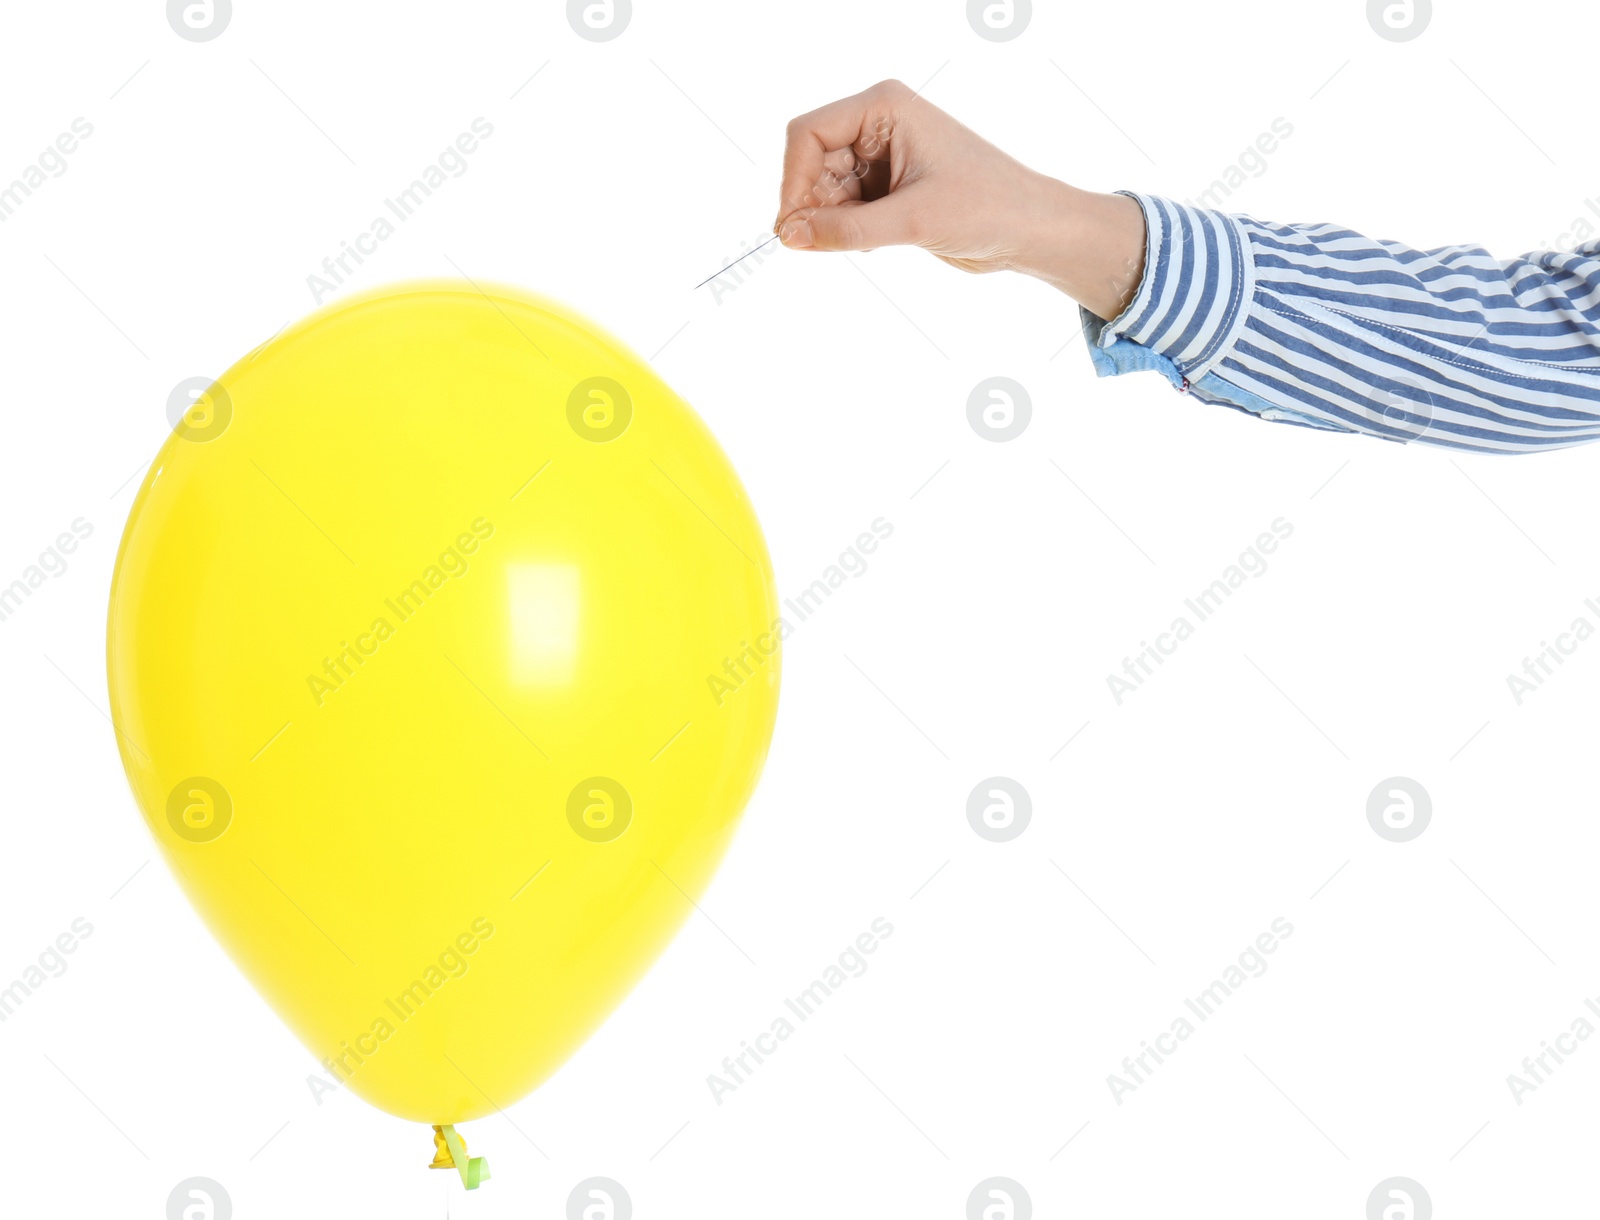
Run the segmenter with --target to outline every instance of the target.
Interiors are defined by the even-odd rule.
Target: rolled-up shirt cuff
[[[1086,314],[1084,321],[1097,371],[1103,376],[1153,367],[1168,373],[1176,383],[1199,381],[1228,354],[1244,328],[1255,289],[1255,268],[1252,246],[1239,220],[1220,212],[1186,206],[1153,196],[1121,191],[1139,203],[1146,221],[1145,266],[1134,301],[1115,319],[1107,323]],[[1125,350],[1131,344],[1143,351]]]

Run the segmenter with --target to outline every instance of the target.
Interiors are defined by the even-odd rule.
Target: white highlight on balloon
[[[579,643],[580,580],[578,568],[572,565],[527,563],[508,566],[513,680],[522,685],[553,686],[569,684],[575,672]]]

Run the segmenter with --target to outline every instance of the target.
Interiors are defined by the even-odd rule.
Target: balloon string
[[[466,1189],[473,1190],[492,1176],[485,1158],[468,1156],[465,1142],[451,1124],[433,1125],[435,1144],[435,1158],[429,1168],[456,1168]]]

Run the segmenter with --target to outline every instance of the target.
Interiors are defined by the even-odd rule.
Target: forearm
[[[1118,317],[1132,300],[1143,277],[1146,248],[1146,225],[1140,205],[1129,196],[1088,192],[1042,175],[1034,175],[1028,198],[1017,201],[1019,238],[1012,269],[1044,280],[1105,321]]]

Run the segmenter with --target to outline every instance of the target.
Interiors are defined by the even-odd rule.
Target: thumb
[[[914,244],[913,201],[897,193],[869,202],[849,201],[794,213],[779,226],[779,235],[784,244],[792,249],[812,248],[825,251],[863,251],[893,245]]]

